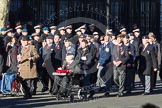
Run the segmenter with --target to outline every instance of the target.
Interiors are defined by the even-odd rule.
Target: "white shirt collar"
[[[143,52],[145,50],[149,43],[147,43],[144,47]]]
[[[129,43],[127,43],[123,45],[128,46],[129,46]]]
[[[117,42],[118,47],[119,46],[123,45],[121,44],[123,43],[118,44]]]

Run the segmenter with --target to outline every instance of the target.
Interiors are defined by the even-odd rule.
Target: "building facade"
[[[54,24],[56,25],[68,19],[72,18],[83,17],[90,18],[96,20],[109,27],[114,29],[115,31],[119,31],[120,26],[125,25],[130,33],[131,29],[132,31],[132,25],[137,25],[141,28],[142,34],[145,34],[151,31],[155,32],[155,34],[160,35],[161,32],[162,34],[162,0],[11,0],[10,11],[10,16],[9,18],[11,23],[14,25],[15,21],[19,21],[19,20],[23,23],[25,23],[30,21],[34,23],[35,24],[42,23],[45,25],[49,25]]]

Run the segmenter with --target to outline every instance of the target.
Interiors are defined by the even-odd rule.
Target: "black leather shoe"
[[[122,93],[118,93],[117,97],[123,97],[125,95]]]
[[[124,94],[128,95],[132,94],[131,91],[126,91],[126,93]]]
[[[42,87],[42,92],[45,92],[49,90],[47,89],[49,88],[45,87],[43,89]]]
[[[93,97],[95,93],[94,91],[91,91],[89,97],[88,95],[88,99],[93,99]]]
[[[109,97],[109,95],[110,97],[109,92],[106,92],[104,95],[104,97]]]
[[[31,93],[32,95],[36,95],[36,91],[32,91]]]
[[[146,92],[144,93],[142,94],[144,95],[149,95],[151,94]]]
[[[60,94],[57,94],[56,96],[56,100],[62,100],[63,99]]]
[[[32,95],[24,95],[24,97],[22,98],[27,99],[31,99],[32,97]]]

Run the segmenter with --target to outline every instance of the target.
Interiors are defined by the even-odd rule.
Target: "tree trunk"
[[[5,24],[8,20],[9,12],[10,0],[0,0],[0,27],[4,27]]]

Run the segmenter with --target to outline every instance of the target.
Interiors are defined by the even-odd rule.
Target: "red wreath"
[[[70,70],[56,70],[56,73],[70,73]]]

